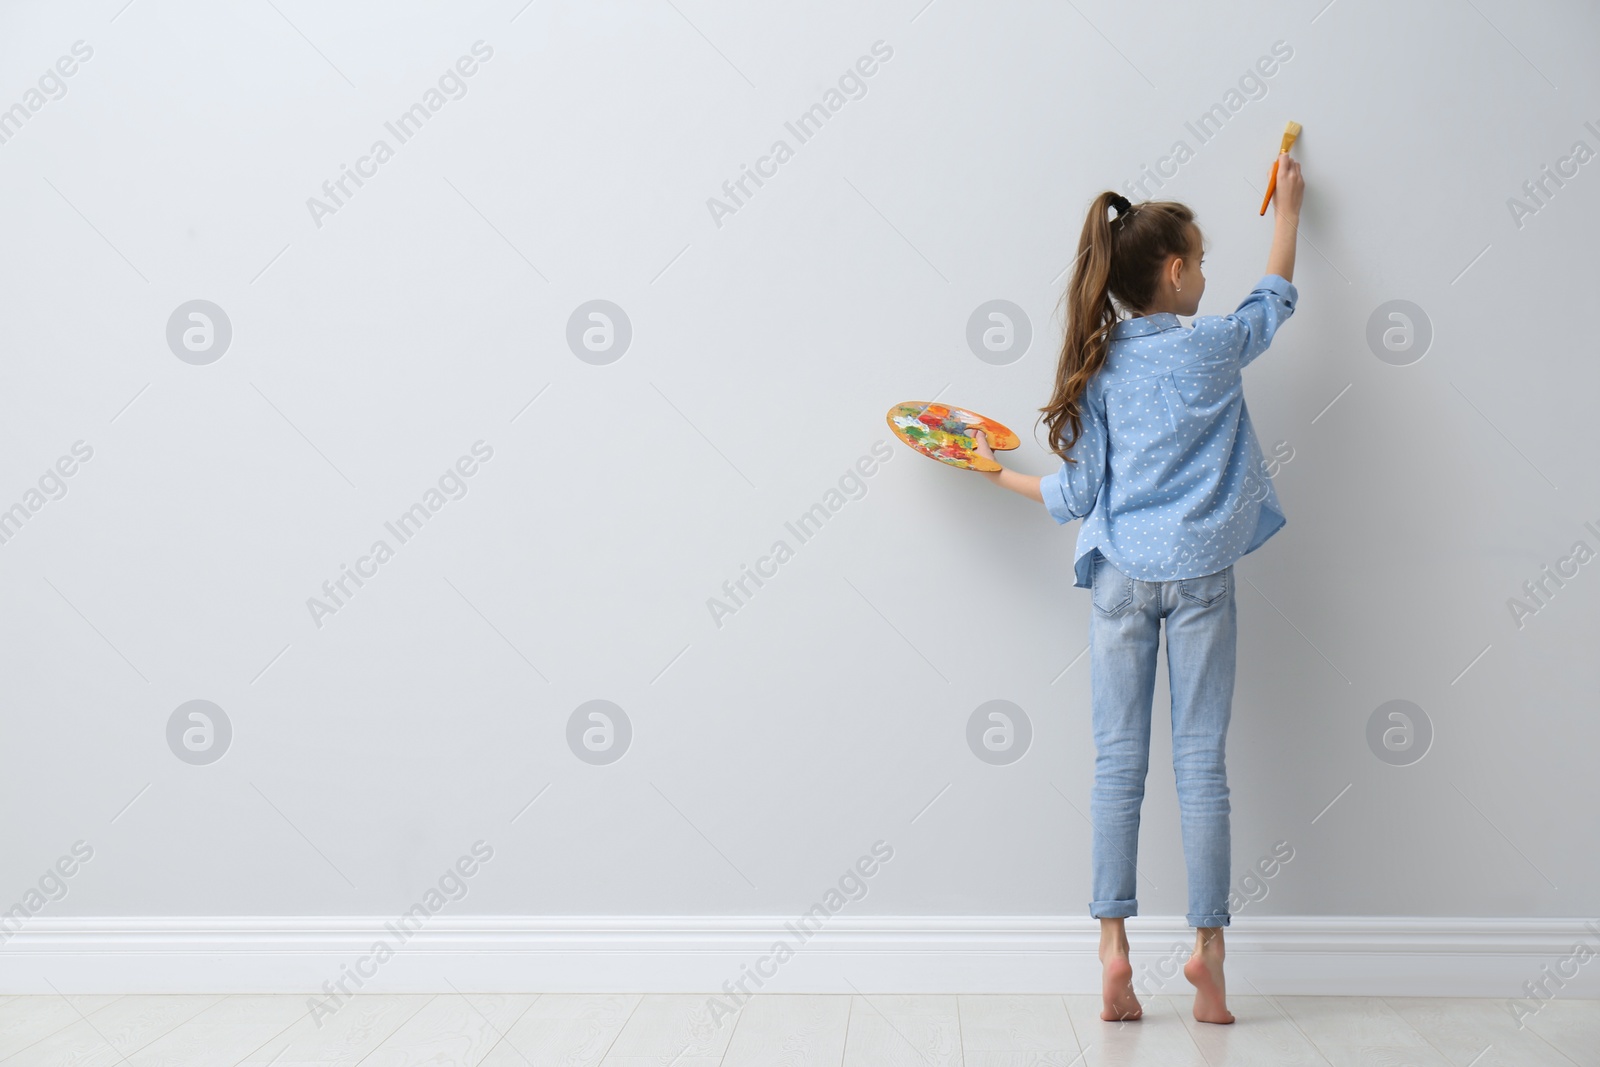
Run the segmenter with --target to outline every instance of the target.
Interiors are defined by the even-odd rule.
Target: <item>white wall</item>
[[[4,738],[0,751],[0,909],[21,901],[77,840],[94,850],[38,916],[396,915],[481,839],[493,849],[450,915],[795,915],[881,839],[894,849],[848,915],[1085,915],[1089,898],[1087,592],[1071,587],[1075,525],[898,445],[809,543],[785,528],[889,439],[887,407],[939,395],[1004,419],[1024,436],[1020,470],[1054,468],[1032,424],[1053,380],[1059,295],[1088,200],[1187,142],[1198,151],[1159,192],[1193,206],[1210,240],[1205,314],[1229,312],[1262,273],[1272,223],[1255,212],[1284,121],[1301,121],[1306,192],[1296,314],[1245,380],[1263,445],[1293,448],[1276,481],[1289,525],[1239,566],[1240,661],[1229,755],[1236,878],[1283,840],[1295,853],[1237,918],[1260,916],[1593,917],[1600,885],[1594,830],[1599,563],[1587,564],[1519,627],[1507,601],[1581,540],[1600,551],[1592,341],[1600,162],[1587,162],[1535,213],[1516,220],[1507,200],[1581,143],[1600,151],[1595,11],[1579,3],[1115,5],[568,3],[376,6],[107,0],[89,5],[10,4],[0,16],[0,107],[14,104],[79,40],[93,53],[0,147],[4,203],[0,507],[18,503],[79,440],[93,453],[0,549]],[[1181,916],[1186,898],[1161,679],[1141,856],[1143,914]],[[1020,762],[990,766],[967,747],[968,717],[995,698],[1025,709],[1033,740]],[[1421,707],[1435,736],[1421,761],[1394,767],[1368,748],[1368,719],[1396,698]],[[967,347],[968,316],[993,298],[1024,308],[1034,337],[1021,358],[996,366]],[[568,718],[597,698],[624,708],[633,736],[620,761],[591,766],[568,748]],[[1434,335],[1423,359],[1393,366],[1368,347],[1368,318],[1392,299],[1420,306]],[[221,760],[192,766],[168,747],[168,718],[196,698],[222,707],[233,732]],[[568,348],[568,318],[596,298],[623,308],[633,337],[621,359],[597,366]],[[197,298],[222,308],[233,334],[220,360],[195,366],[168,347],[168,318]],[[408,544],[384,529],[481,440],[493,454]],[[785,129],[879,41],[893,53],[807,144]],[[385,129],[481,40],[493,53],[407,144]],[[306,601],[381,538],[395,556],[319,627]],[[1291,53],[1203,146],[1187,128],[1277,44]],[[781,538],[794,556],[720,627],[706,603]],[[794,155],[719,226],[706,202],[780,138]],[[395,154],[318,221],[306,201],[383,138]]]

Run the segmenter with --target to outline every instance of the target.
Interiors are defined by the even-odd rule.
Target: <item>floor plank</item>
[[[446,1065],[453,1067],[475,1067],[515,1024],[537,998],[530,994],[450,994],[437,996],[388,1037],[366,1058],[360,1061],[362,1067],[410,1067]]]
[[[1041,1051],[1013,1051],[980,1050],[964,1054],[964,1067],[1083,1067],[1086,1058],[1080,1053],[1063,1050]]]
[[[292,1026],[261,1045],[240,1062],[239,1067],[350,1067],[361,1061],[434,998],[435,994],[419,995],[359,995],[342,1004],[332,1015],[313,1015],[308,1003],[309,997],[299,998],[304,1012]]]
[[[854,995],[851,1001],[849,1025],[842,1067],[962,1067],[959,1002],[955,995]]]
[[[837,1067],[844,1055],[851,1005],[849,995],[769,995],[755,995],[744,1005],[721,1067]]]
[[[305,998],[285,995],[235,995],[209,1007],[178,1027],[145,1046],[127,1059],[127,1067],[213,1067],[236,1064],[272,1038],[287,1031],[308,1014]]]
[[[76,1067],[111,1067],[122,1063],[136,1052],[180,1026],[224,997],[209,995],[132,995],[121,997],[97,1011],[59,1030],[4,1061],[4,1067],[60,1067],[63,1063]]]
[[[1520,1028],[1502,1000],[1458,998],[1386,998],[1392,1010],[1407,1022],[1435,1048],[1449,1060],[1481,1067],[1572,1067],[1574,1062],[1530,1027]]]
[[[1600,1000],[1557,999],[1543,1002],[1536,1014],[1521,1016],[1527,1028],[1535,1032],[1582,1067],[1600,1067]]]
[[[1299,996],[1272,998],[1284,1009],[1310,1040],[1320,1048],[1327,1045],[1364,1046],[1396,1048],[1431,1048],[1427,1040],[1381,997],[1347,997]]]
[[[599,1067],[641,998],[638,994],[614,995],[542,995],[506,1033],[478,1067]]]
[[[989,1051],[1021,1052],[1036,1051],[1069,1051],[1074,1054],[1080,1051],[1073,1027],[1062,998],[1056,995],[963,995],[958,997],[963,1052],[970,1058],[973,1053]]]
[[[65,996],[18,996],[0,1006],[0,1060],[3,1060],[123,998],[116,996],[83,996],[70,994]]]
[[[708,995],[677,995],[647,994],[642,998],[619,1034],[604,1062],[607,1067],[634,1067],[627,1061],[654,1059],[658,1066],[680,1056],[674,1067],[702,1067],[698,1061],[709,1060],[713,1067],[721,1060],[738,1022],[739,1008],[732,1017],[723,1017],[719,1024],[708,1007]]]

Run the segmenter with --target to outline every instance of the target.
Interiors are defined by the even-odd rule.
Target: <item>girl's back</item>
[[[1083,430],[1058,472],[1040,482],[1045,504],[1058,524],[1084,517],[1075,554],[1076,585],[1088,587],[1090,558],[1097,547],[1126,574],[1147,581],[1173,580],[1215,572],[1260,545],[1285,523],[1243,395],[1241,370],[1265,350],[1280,324],[1292,314],[1298,294],[1292,282],[1267,274],[1231,315],[1198,317],[1186,328],[1175,313],[1163,312],[1117,322],[1111,330],[1104,363],[1088,382],[1082,406]]]

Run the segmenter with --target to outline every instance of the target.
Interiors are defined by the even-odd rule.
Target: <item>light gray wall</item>
[[[1284,121],[1302,121],[1306,195],[1297,313],[1245,380],[1262,442],[1293,449],[1275,480],[1290,523],[1239,567],[1240,664],[1229,755],[1236,878],[1283,841],[1295,852],[1240,914],[1592,916],[1600,886],[1594,831],[1599,562],[1587,563],[1519,626],[1507,602],[1581,540],[1600,550],[1593,327],[1600,161],[1586,162],[1532,214],[1507,205],[1543,166],[1600,143],[1595,11],[1579,3],[1188,5],[902,3],[326,5],[99,0],[91,5],[8,4],[0,28],[0,105],[14,105],[80,40],[93,54],[0,145],[4,203],[0,507],[18,503],[79,440],[93,453],[0,549],[4,738],[0,748],[0,909],[19,901],[78,840],[94,850],[41,915],[395,914],[414,902],[479,839],[495,850],[451,908],[459,913],[786,914],[804,910],[879,839],[893,847],[856,914],[1086,914],[1089,896],[1087,594],[1071,586],[1075,525],[892,443],[883,416],[893,402],[939,396],[1002,418],[1025,437],[1014,465],[1035,474],[1055,466],[1032,427],[1052,381],[1059,295],[1088,200],[1187,142],[1195,153],[1159,191],[1194,207],[1210,240],[1205,314],[1229,312],[1262,273],[1272,223],[1255,212]],[[1144,914],[1186,910],[1162,668],[1141,862]],[[591,699],[624,708],[633,736],[620,761],[591,766],[568,747],[568,719]],[[1022,707],[1033,735],[1019,762],[991,766],[968,748],[968,719],[991,699]],[[1424,759],[1391,766],[1368,745],[1368,720],[1391,699],[1417,704],[1434,734]],[[168,719],[197,698],[222,707],[233,732],[221,760],[192,766],[168,747]],[[1023,308],[1034,337],[1020,358],[993,365],[967,346],[968,317],[995,298]],[[632,343],[609,365],[581,361],[565,339],[574,310],[599,298],[625,310]],[[167,320],[192,299],[220,306],[233,334],[220,360],[191,365],[168,346]],[[384,529],[480,440],[493,453],[407,544]],[[384,129],[479,40],[493,52],[406,144]],[[1394,299],[1422,308],[1433,340],[1386,363],[1367,343],[1369,320]],[[785,129],[879,43],[892,54],[807,144]],[[319,627],[306,603],[381,538],[395,555]],[[719,225],[707,202],[781,138],[794,155]],[[794,554],[720,626],[707,603],[782,538]],[[318,220],[306,201],[383,138],[395,154]],[[873,472],[809,542],[786,530],[866,456]],[[1205,145],[1186,127],[1242,81],[1250,93]],[[1276,44],[1292,54],[1257,83],[1245,77]]]

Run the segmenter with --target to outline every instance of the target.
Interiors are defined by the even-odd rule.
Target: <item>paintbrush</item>
[[[1295,142],[1302,128],[1299,123],[1291,121],[1286,124],[1279,155],[1289,151]],[[1275,190],[1279,159],[1275,158],[1265,196],[1263,200],[1259,214],[1264,216]]]

